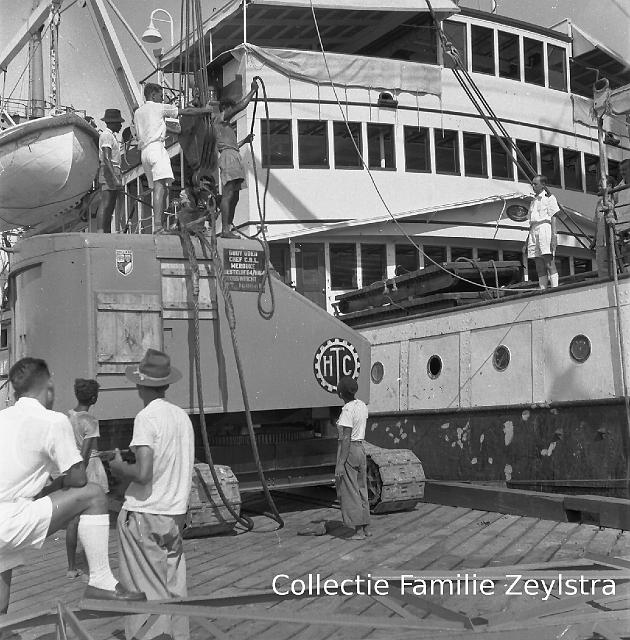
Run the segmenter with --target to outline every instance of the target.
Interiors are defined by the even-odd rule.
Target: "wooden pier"
[[[330,490],[324,489],[318,502],[284,493],[278,499],[287,526],[277,532],[275,523],[257,514],[255,531],[185,541],[190,601],[185,604],[191,611],[191,635],[194,640],[215,638],[294,640],[320,640],[340,638],[464,638],[472,636],[508,640],[556,638],[623,638],[630,626],[629,596],[630,570],[630,533],[621,530],[423,503],[412,511],[373,517],[373,536],[363,541],[348,541]],[[59,603],[75,614],[93,639],[124,638],[122,613],[102,614],[79,609],[85,582],[67,579],[64,532],[49,538],[42,549],[29,555],[28,564],[15,570],[9,614],[0,624],[4,628],[10,620],[17,623],[0,638],[41,640],[55,638],[54,616]],[[444,576],[484,569],[484,575],[495,576],[497,588],[496,596],[399,596],[399,589],[392,587],[390,596],[381,598],[361,595],[284,598],[270,594],[273,577],[285,573],[293,579],[319,573],[322,578],[353,578],[358,575],[391,576],[402,574]],[[545,602],[538,596],[505,596],[501,576],[505,573],[525,573],[543,579],[558,573],[612,576],[616,579],[617,597],[552,595]],[[252,602],[229,607],[215,599],[224,594],[243,596],[250,594]],[[326,520],[328,534],[315,537],[297,536],[299,531]],[[19,621],[47,611],[53,615],[35,625]],[[118,566],[114,528],[110,531],[112,567]],[[215,606],[215,614],[192,615],[205,605]],[[252,510],[263,509],[262,503],[248,502]],[[76,637],[68,625],[68,638]]]

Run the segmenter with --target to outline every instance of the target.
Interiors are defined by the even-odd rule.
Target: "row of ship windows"
[[[331,290],[342,291],[354,289],[387,279],[387,245],[371,243],[330,242],[327,247]],[[395,274],[400,275],[433,265],[432,260],[440,264],[461,259],[472,259],[481,261],[502,260],[522,262],[523,252],[476,247],[438,246],[425,244],[421,245],[423,254],[410,244],[396,244],[394,248]],[[298,291],[306,278],[310,277],[304,273],[312,269],[318,270],[320,262],[324,262],[324,253],[326,249],[323,243],[295,243],[295,257],[298,280]],[[270,248],[270,258],[274,267],[285,282],[290,283],[290,254],[288,245],[280,243],[271,243]],[[591,271],[593,263],[591,259],[557,255],[555,261],[560,277]],[[537,273],[533,259],[526,263],[529,281],[537,281]]]
[[[527,177],[517,171],[512,160],[496,138],[485,134],[405,125],[403,131],[405,171],[512,180],[528,181]],[[298,164],[300,168],[330,168],[330,155],[332,150],[335,169],[359,169],[363,166],[358,148],[371,170],[396,170],[395,127],[391,124],[312,120],[297,120]],[[524,140],[515,140],[519,150],[537,171],[547,176],[549,185],[596,194],[599,159],[597,155]],[[287,119],[261,120],[262,165],[266,167],[294,168],[292,120]],[[618,179],[619,163],[609,159],[609,173]],[[329,138],[332,134],[332,149],[329,148]],[[364,138],[368,142],[365,150],[363,142]]]
[[[585,362],[591,356],[591,343],[588,337],[582,334],[578,334],[572,339],[569,346],[569,355],[572,360],[580,364]],[[511,363],[511,354],[510,349],[506,346],[501,344],[493,351],[492,363],[495,369],[500,372],[505,371]],[[428,358],[426,368],[428,377],[432,379],[436,379],[441,375],[443,368],[443,362],[440,356],[434,354]],[[384,378],[385,370],[382,362],[377,361],[372,365],[371,372],[371,379],[374,384],[380,384]]]
[[[471,71],[524,82],[563,91],[567,91],[567,47],[496,28],[473,24],[458,20],[447,20],[442,23],[445,34],[458,51],[464,67]],[[431,16],[419,15],[415,19],[406,21],[403,25],[367,46],[359,54],[432,64],[441,62],[439,37]],[[445,52],[442,57],[444,66],[452,68],[453,62]]]

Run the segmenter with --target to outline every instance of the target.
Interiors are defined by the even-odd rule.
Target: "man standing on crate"
[[[165,399],[165,394],[170,384],[181,379],[181,373],[170,365],[169,355],[149,348],[139,365],[127,367],[126,377],[135,383],[144,407],[135,418],[130,446],[137,460],[133,465],[122,461],[119,451],[110,466],[113,476],[131,481],[125,493],[125,501],[118,520],[121,582],[125,585],[142,585],[148,600],[187,596],[185,560],[182,535],[191,487],[194,458],[194,436],[191,421],[183,410]],[[143,638],[153,638],[162,634],[177,640],[189,639],[188,619],[184,617],[161,616]],[[146,621],[149,615],[136,615],[126,617],[126,638],[131,640]]]

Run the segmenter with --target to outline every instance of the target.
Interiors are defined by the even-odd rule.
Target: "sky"
[[[107,107],[120,108],[128,121],[130,116],[108,60],[101,46],[84,0],[63,0],[62,8],[67,8],[61,16],[59,61],[61,72],[61,103],[83,109],[99,120]],[[630,40],[627,35],[630,24],[630,0],[496,0],[496,13],[549,27],[565,18],[569,18],[630,61]],[[175,40],[179,40],[181,0],[111,0],[123,15],[137,35],[141,36],[146,27],[152,10],[162,8],[170,12],[174,19]],[[4,49],[31,11],[33,0],[0,0],[0,52]],[[135,78],[139,81],[151,72],[151,67],[113,12],[109,12]],[[5,96],[13,91],[13,97],[27,98],[28,73],[19,78],[25,67],[27,56],[26,51],[13,61],[6,76]],[[493,0],[461,0],[461,6],[488,11],[492,8]],[[204,18],[208,17],[213,9],[224,4],[224,0],[202,0]],[[163,22],[155,22],[168,45],[169,25]],[[47,75],[49,41],[45,37],[44,48],[45,77]],[[156,17],[163,18],[161,11]]]

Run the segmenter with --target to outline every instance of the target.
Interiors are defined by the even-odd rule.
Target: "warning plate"
[[[262,285],[262,281],[264,273],[264,251],[260,250],[238,249],[224,248],[224,270],[225,280],[232,291],[241,291],[260,292]]]

